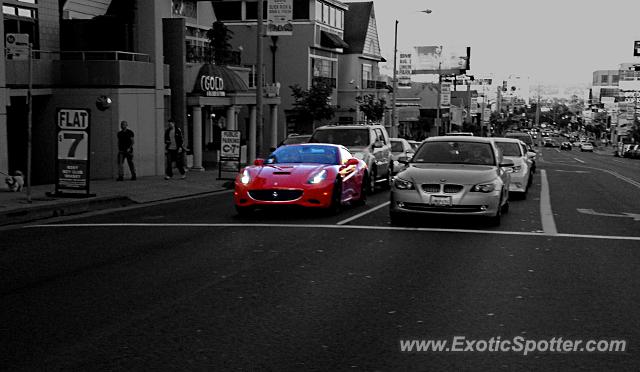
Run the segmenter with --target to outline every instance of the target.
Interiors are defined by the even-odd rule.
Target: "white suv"
[[[368,168],[367,177],[368,192],[372,193],[378,183],[385,188],[389,188],[393,172],[393,165],[391,159],[391,148],[389,136],[384,126],[376,124],[367,124],[359,125],[329,125],[316,128],[309,141],[313,143],[326,143],[339,144],[345,146],[356,157],[362,160],[366,163]]]

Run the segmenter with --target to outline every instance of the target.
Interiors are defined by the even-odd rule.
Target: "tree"
[[[208,60],[210,61],[212,56],[217,65],[223,65],[230,57],[232,49],[230,42],[232,38],[233,32],[227,28],[227,27],[223,22],[217,21],[212,24],[212,28],[207,31],[206,35],[209,40],[209,53]]]
[[[333,92],[333,88],[326,84],[322,83],[315,83],[308,91],[303,89],[297,84],[290,86],[294,100],[293,106],[298,115],[297,118],[300,123],[314,123],[318,121],[327,120],[333,118],[335,112],[334,107],[330,105],[330,98]]]
[[[376,122],[380,122],[384,117],[385,110],[386,106],[386,100],[383,98],[377,99],[374,95],[370,94],[365,95],[356,97],[356,101],[359,106],[360,110],[365,114],[366,118],[372,121]]]

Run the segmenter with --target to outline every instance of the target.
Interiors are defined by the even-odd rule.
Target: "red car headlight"
[[[317,184],[325,180],[326,180],[328,173],[325,169],[323,169],[310,177],[307,181],[307,183],[312,184]]]

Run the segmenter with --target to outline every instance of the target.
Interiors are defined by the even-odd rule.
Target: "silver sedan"
[[[479,137],[442,136],[430,138],[424,141],[405,170],[401,172],[393,179],[390,200],[390,215],[392,223],[397,224],[408,216],[418,217],[425,214],[438,215],[468,215],[487,216],[494,225],[499,225],[502,213],[508,211],[509,201],[510,168],[514,166],[513,160],[504,159],[491,139]]]

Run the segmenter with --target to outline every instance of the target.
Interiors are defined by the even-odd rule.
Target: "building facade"
[[[138,176],[159,175],[164,172],[164,131],[168,117],[173,117],[186,134],[194,169],[202,169],[207,157],[207,149],[214,150],[220,129],[241,129],[245,138],[250,138],[247,126],[237,125],[237,115],[244,110],[249,118],[255,110],[255,89],[250,86],[251,68],[243,66],[237,54],[236,62],[215,67],[203,52],[209,49],[206,34],[215,20],[212,3],[208,1],[184,0],[4,0],[3,8],[2,36],[27,34],[33,49],[30,74],[28,53],[6,52],[0,63],[0,102],[7,102],[0,106],[0,172],[25,171],[27,167],[28,129],[28,95],[32,95],[32,184],[53,183],[56,178],[57,142],[56,112],[60,109],[81,109],[90,111],[90,166],[92,179],[114,178],[117,174],[117,134],[120,122],[126,120],[135,134],[135,160]],[[270,97],[265,104],[279,105],[278,97]],[[96,105],[109,100],[110,106]]]

